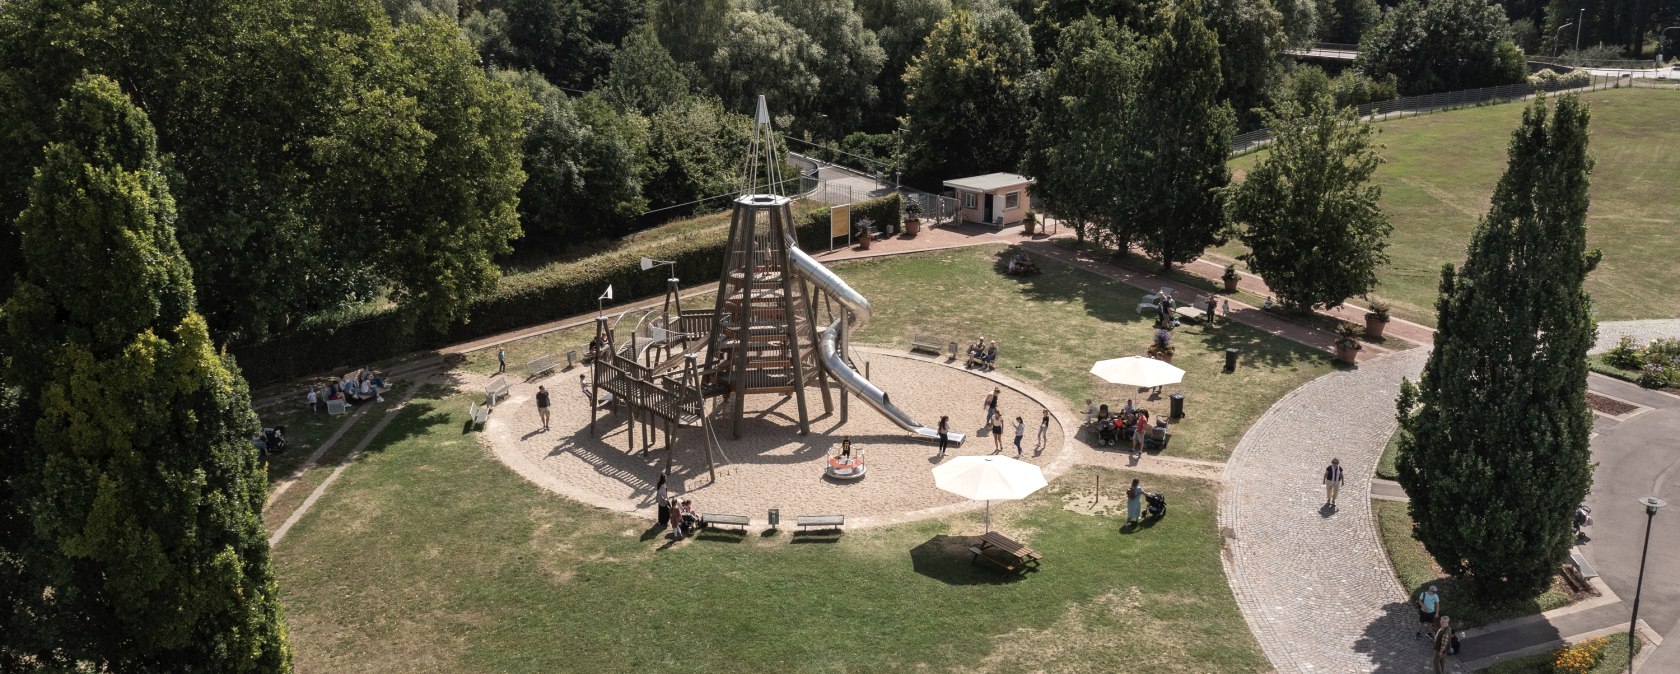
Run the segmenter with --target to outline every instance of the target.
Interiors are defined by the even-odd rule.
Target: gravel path
[[[1654,338],[1680,338],[1680,319],[1650,319],[1599,323],[1599,333],[1597,341],[1590,353],[1600,353],[1615,347],[1623,336],[1630,336],[1642,343],[1648,342]]]
[[[1280,672],[1416,671],[1428,661],[1425,644],[1414,640],[1414,614],[1387,561],[1370,508],[1371,477],[1395,424],[1394,401],[1402,377],[1417,378],[1430,351],[1419,347],[1362,363],[1359,368],[1327,374],[1286,395],[1255,423],[1239,443],[1223,474],[1227,484],[1220,500],[1219,522],[1228,539],[1223,563],[1238,604],[1267,657]],[[1340,458],[1346,474],[1336,513],[1323,510],[1322,472],[1332,457]]]

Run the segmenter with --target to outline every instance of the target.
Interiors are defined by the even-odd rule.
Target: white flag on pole
[[[609,284],[604,293],[600,296],[599,300],[613,300],[613,287]]]

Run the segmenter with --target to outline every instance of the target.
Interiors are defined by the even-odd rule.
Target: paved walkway
[[[1280,672],[1419,671],[1428,659],[1426,644],[1413,640],[1415,614],[1387,561],[1370,507],[1372,474],[1395,424],[1393,404],[1402,377],[1418,377],[1429,351],[1419,348],[1367,361],[1358,368],[1327,374],[1284,396],[1254,424],[1236,447],[1224,473],[1226,488],[1220,499],[1219,524],[1228,537],[1224,566],[1239,606],[1267,657]],[[1332,457],[1341,458],[1347,477],[1335,513],[1323,509],[1322,471]]]

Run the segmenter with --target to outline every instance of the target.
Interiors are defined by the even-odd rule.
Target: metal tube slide
[[[890,402],[886,393],[847,364],[841,356],[838,343],[841,317],[825,328],[819,342],[820,357],[824,367],[840,384],[897,425],[923,439],[938,441],[938,430],[919,424]],[[806,279],[821,288],[846,308],[848,313],[854,317],[854,327],[861,327],[873,315],[867,299],[843,281],[837,274],[791,244],[787,250],[797,272]],[[960,446],[965,436],[962,432],[948,431],[947,436],[950,443]]]

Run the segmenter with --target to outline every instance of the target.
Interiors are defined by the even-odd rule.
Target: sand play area
[[[811,434],[799,436],[795,399],[778,395],[749,395],[739,440],[732,437],[727,419],[713,425],[721,444],[715,481],[708,475],[700,428],[684,428],[676,435],[671,484],[672,494],[693,500],[697,511],[745,515],[762,528],[769,508],[779,508],[786,529],[796,515],[844,514],[849,527],[885,524],[981,506],[935,488],[932,475],[938,447],[917,440],[854,397],[849,404],[849,419],[841,423],[839,388],[832,388],[834,411],[824,415],[819,388],[806,389],[811,419]],[[601,409],[595,436],[590,433],[590,410],[577,378],[588,371],[575,368],[529,383],[516,384],[509,397],[497,405],[480,436],[499,459],[538,485],[590,505],[655,518],[654,487],[667,459],[663,435],[644,453],[640,426],[631,450],[625,412]],[[965,442],[946,456],[992,454],[996,447],[989,431],[981,435],[983,397],[994,388],[1001,388],[1000,410],[1008,421],[1003,438],[1004,455],[1014,456],[1012,423],[1017,415],[1027,420],[1023,459],[1044,467],[1048,478],[1064,468],[1066,413],[1053,401],[1000,375],[969,372],[940,360],[873,349],[858,349],[860,358],[871,362],[872,380],[892,395],[893,402],[921,423],[933,426],[942,414],[951,416],[951,430],[969,434]],[[864,452],[868,474],[856,481],[838,481],[823,476],[827,457],[838,454],[843,437],[850,435],[854,452]],[[552,400],[550,429],[543,432],[533,399],[539,383],[548,387]],[[1044,445],[1037,443],[1038,423],[1047,403],[1053,415]]]

